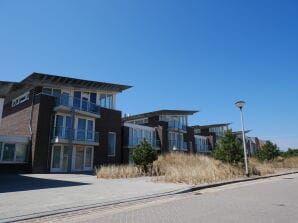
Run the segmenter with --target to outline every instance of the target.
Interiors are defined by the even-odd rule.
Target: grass
[[[102,166],[98,168],[96,168],[96,174],[97,178],[104,178],[108,179],[121,178],[126,178],[139,177],[144,175],[136,166],[130,165],[110,165],[106,166]]]
[[[96,174],[98,178],[125,178],[145,176],[155,176],[156,181],[191,184],[193,185],[197,184],[218,182],[238,178],[244,176],[244,166],[236,166],[224,163],[207,156],[189,154],[175,153],[169,153],[164,155],[159,156],[150,169],[149,173],[145,173],[141,171],[136,167],[132,165],[116,165],[102,166],[96,169]],[[253,175],[263,175],[272,174],[281,169],[286,168],[298,168],[298,157],[292,157],[290,158],[279,158],[274,161],[261,163],[254,158],[250,158],[249,161],[250,173]]]
[[[159,176],[156,180],[161,181],[179,183],[196,184],[217,182],[235,178],[239,177],[243,175],[242,169],[226,164],[207,156],[196,155],[192,155],[177,153],[171,153],[161,156],[159,156],[158,160],[154,162],[153,166],[153,170],[155,175]]]

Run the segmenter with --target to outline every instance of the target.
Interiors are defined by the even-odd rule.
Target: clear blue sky
[[[32,72],[42,72],[100,81],[134,85],[131,89],[118,96],[118,108],[124,112],[134,114],[160,109],[193,109],[201,111],[190,118],[190,124],[206,124],[232,122],[234,131],[240,129],[240,114],[233,103],[239,99],[247,101],[247,105],[244,110],[246,129],[253,129],[249,135],[271,140],[283,149],[289,147],[298,147],[298,2],[294,0],[217,0],[193,1],[155,0],[115,1],[111,0],[101,1],[65,1],[61,0],[41,1],[27,1],[0,0],[0,70],[1,80],[19,81]]]

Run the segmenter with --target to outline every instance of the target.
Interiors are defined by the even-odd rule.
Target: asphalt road
[[[260,222],[269,223],[273,222],[294,223],[298,223],[298,174],[293,174],[284,176],[254,181],[235,184],[214,188],[206,189],[192,193],[157,199],[145,202],[122,206],[111,207],[104,209],[96,209],[83,212],[67,214],[62,216],[54,216],[47,219],[38,219],[44,222],[48,221],[55,222],[102,222],[106,223],[111,222],[126,222],[130,223],[139,222],[145,223],[162,222],[230,222],[244,223],[249,222],[257,223]]]

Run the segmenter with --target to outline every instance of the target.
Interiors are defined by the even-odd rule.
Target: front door
[[[63,146],[57,145],[59,146],[53,146],[52,151],[52,157],[51,168],[51,172],[68,172],[70,171],[71,163],[71,154],[72,150],[71,147],[67,146]]]

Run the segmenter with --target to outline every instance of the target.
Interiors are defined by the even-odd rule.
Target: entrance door
[[[74,170],[77,171],[87,171],[92,170],[93,166],[93,147],[89,147],[79,146],[77,144],[75,151],[75,159]]]
[[[71,166],[70,163],[71,158],[70,160],[72,150],[71,147],[67,146],[62,146],[58,145],[60,146],[54,146],[52,149],[52,157],[51,168],[51,172],[67,172],[71,169],[69,167]]]

